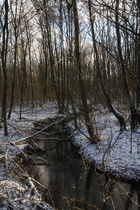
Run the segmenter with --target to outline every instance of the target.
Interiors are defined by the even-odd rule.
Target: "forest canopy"
[[[67,0],[11,0],[3,0],[0,4],[0,61],[0,94],[2,111],[1,114],[4,124],[4,134],[8,134],[6,125],[7,111],[9,120],[14,105],[19,105],[20,109],[20,119],[22,109],[25,104],[43,103],[48,100],[52,101],[56,100],[59,108],[59,112],[67,113],[71,104],[74,114],[78,108],[85,120],[90,137],[95,143],[96,140],[90,116],[94,110],[93,106],[97,104],[101,104],[108,107],[111,112],[116,116],[119,121],[121,131],[126,129],[125,109],[122,110],[123,104],[130,111],[131,119],[131,128],[135,130],[138,126],[139,120],[140,88],[140,0],[116,0],[112,1],[104,0],[87,0],[83,1]]]

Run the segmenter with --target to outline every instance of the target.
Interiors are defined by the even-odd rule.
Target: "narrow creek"
[[[67,210],[72,209],[93,210],[91,209],[110,210],[117,209],[124,210],[136,210],[140,209],[138,203],[140,204],[140,185],[132,185],[112,179],[102,173],[97,172],[94,166],[88,166],[82,159],[81,155],[78,154],[77,150],[68,139],[67,135],[63,133],[59,133],[48,131],[47,134],[41,134],[34,140],[40,147],[46,151],[41,155],[37,153],[36,156],[40,156],[49,162],[49,165],[44,164],[33,161],[26,164],[26,169],[32,177],[41,183],[47,189],[44,193],[44,197],[47,202],[56,209],[62,209]]]

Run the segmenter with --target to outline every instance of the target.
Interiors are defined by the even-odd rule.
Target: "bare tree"
[[[9,9],[8,0],[5,0],[4,5],[4,11],[3,9],[4,17],[2,21],[1,19],[2,36],[2,46],[1,57],[2,63],[3,79],[3,91],[2,108],[2,116],[4,124],[4,134],[5,136],[8,135],[7,124],[6,114],[7,108],[7,58],[8,42],[8,37],[9,33],[8,28],[8,15]]]
[[[72,2],[74,18],[75,32],[75,51],[76,69],[76,74],[78,74],[79,84],[79,90],[81,94],[82,109],[85,120],[85,121],[90,138],[93,143],[97,143],[97,140],[94,133],[94,130],[91,119],[90,119],[88,107],[87,102],[87,97],[86,90],[83,78],[82,67],[81,61],[80,48],[80,43],[79,34],[80,36],[79,24],[78,17],[77,4],[75,0],[72,1]]]
[[[23,99],[27,85],[27,61],[26,63],[27,55],[27,45],[28,45],[26,41],[23,39],[25,38],[21,38],[21,44],[20,65],[19,77],[19,81],[20,87],[19,85],[20,91],[20,115],[19,117],[21,121],[22,116],[23,100]]]
[[[22,3],[21,1],[20,8],[21,9],[18,9],[19,3],[20,2],[16,1],[14,6],[12,3],[12,1],[10,5],[11,8],[10,12],[11,10],[11,19],[12,23],[11,27],[13,26],[14,33],[12,39],[12,41],[14,41],[14,50],[13,71],[12,75],[11,90],[10,107],[8,115],[8,119],[10,119],[12,111],[13,105],[14,96],[15,88],[16,72],[17,66],[17,62],[18,46],[18,39],[21,32],[20,30],[21,18],[22,20],[21,15],[21,11]],[[14,39],[13,38],[14,36]]]
[[[116,5],[115,9],[116,13],[115,12],[116,21],[115,25],[116,25],[117,44],[118,48],[119,60],[121,68],[123,80],[124,80],[124,84],[129,103],[131,114],[131,126],[132,130],[136,130],[138,128],[139,120],[139,115],[138,108],[136,106],[135,102],[134,97],[133,97],[129,87],[127,76],[126,70],[126,66],[124,61],[123,56],[121,44],[121,39],[119,23],[119,7],[120,1],[118,0],[116,0]]]
[[[93,45],[95,53],[97,66],[98,71],[98,75],[99,77],[102,90],[107,102],[108,106],[112,112],[119,121],[120,125],[120,130],[122,131],[126,129],[125,121],[123,117],[113,106],[111,102],[111,100],[104,86],[102,77],[101,72],[101,68],[100,64],[99,55],[97,49],[96,41],[95,37],[94,26],[94,18],[92,14],[91,8],[92,8],[91,4],[91,0],[88,0],[89,13],[91,28],[92,37],[93,41]]]

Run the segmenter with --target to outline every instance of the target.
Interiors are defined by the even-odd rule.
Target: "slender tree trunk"
[[[48,72],[48,54],[46,46],[43,46],[43,51],[45,60],[44,75],[44,82],[43,95],[43,99],[45,102],[49,91],[49,84],[48,86],[49,82],[48,77],[49,79]]]
[[[140,108],[140,24],[139,26],[140,22],[140,1],[138,0],[137,1],[137,6],[138,10],[137,14],[138,24],[138,34],[136,38],[136,50],[137,60],[136,58],[137,64],[137,76],[138,80],[137,91],[137,106],[139,110]]]
[[[22,115],[23,102],[23,98],[25,91],[26,85],[25,85],[27,81],[25,80],[27,79],[26,76],[26,64],[27,48],[27,42],[26,44],[24,40],[21,40],[22,44],[21,42],[22,48],[22,53],[21,57],[22,55],[21,62],[21,66],[20,81],[20,114],[19,118],[21,121]]]
[[[17,57],[17,34],[15,34],[15,44],[14,51],[15,49],[14,54],[14,63],[13,76],[11,90],[11,94],[10,107],[8,115],[8,119],[10,119],[12,111],[13,105],[14,96],[15,84],[15,77],[16,71]]]
[[[10,106],[10,107],[8,115],[8,119],[10,119],[12,111],[14,96],[15,84],[16,64],[17,66],[17,53],[18,45],[17,47],[18,35],[18,30],[19,24],[17,24],[18,9],[18,5],[16,2],[15,8],[15,12],[13,12],[12,7],[13,6],[11,2],[11,10],[12,18],[14,33],[14,40],[15,38],[14,47],[14,64],[12,76],[11,91]]]
[[[22,113],[23,101],[23,93],[24,81],[22,79],[22,83],[20,89],[21,87],[20,98],[20,109],[19,118],[21,121],[22,117]]]
[[[63,8],[62,0],[60,0],[60,9],[59,7],[60,15],[60,24],[59,22],[60,28],[60,33],[61,31],[60,40],[61,45],[60,54],[60,68],[61,84],[60,90],[61,98],[62,109],[65,113],[65,102],[66,98],[65,97],[65,93],[64,88],[65,90],[64,79],[64,70],[65,72],[64,65],[65,61],[64,56],[64,50],[63,35],[63,10],[62,6]]]
[[[9,8],[8,4],[8,0],[5,0],[5,5],[4,3],[5,9],[4,24],[2,34],[3,32],[2,39],[3,39],[2,42],[2,50],[1,54],[2,62],[2,67],[4,80],[3,91],[2,109],[2,116],[4,124],[4,135],[6,136],[8,135],[7,124],[6,114],[7,108],[7,57],[8,41],[8,12]]]
[[[28,21],[24,20],[26,21],[25,25],[26,23],[25,28],[26,26],[26,31],[28,44],[28,48],[29,62],[29,68],[30,82],[30,86],[31,96],[32,106],[34,109],[34,95],[33,80],[32,65],[32,61],[31,50],[32,40],[31,39],[30,30],[28,26]]]

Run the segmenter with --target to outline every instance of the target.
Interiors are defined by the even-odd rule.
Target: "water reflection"
[[[127,210],[139,210],[138,202],[140,205],[140,187],[137,188],[126,183],[118,182],[109,178],[103,174],[97,172],[93,166],[85,169],[85,166],[82,161],[81,156],[77,154],[77,152],[73,146],[70,141],[67,140],[66,135],[56,135],[49,133],[49,140],[47,135],[45,140],[36,140],[37,144],[42,148],[46,150],[46,153],[41,156],[51,163],[49,166],[43,165],[33,165],[29,164],[28,167],[30,174],[49,190],[46,193],[46,198],[50,205],[55,205],[55,209],[79,209],[88,210],[97,209],[110,210],[114,209]]]

